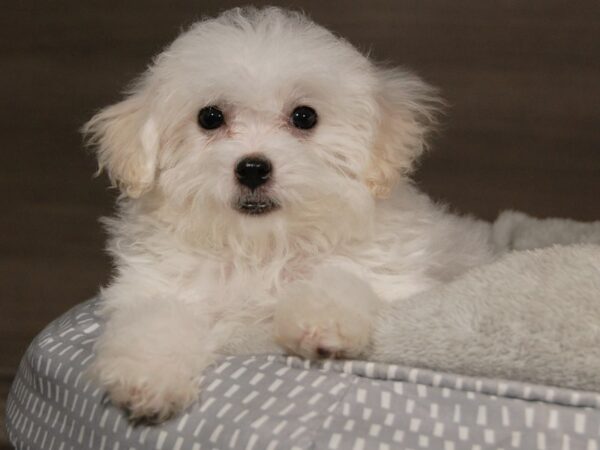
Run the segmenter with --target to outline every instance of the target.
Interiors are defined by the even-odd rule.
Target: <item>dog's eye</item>
[[[293,111],[291,117],[291,121],[294,127],[305,130],[313,128],[317,122],[317,115],[316,111],[312,108],[308,106],[297,106]]]
[[[223,125],[225,121],[223,113],[218,107],[214,106],[208,106],[201,109],[198,114],[198,122],[201,127],[208,130],[212,130],[218,128]]]

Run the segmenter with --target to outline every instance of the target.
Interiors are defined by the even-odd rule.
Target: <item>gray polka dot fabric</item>
[[[48,326],[32,343],[23,360],[9,396],[7,406],[7,426],[10,440],[17,449],[46,450],[193,450],[236,449],[252,450],[299,449],[363,450],[416,449],[464,450],[501,449],[575,449],[600,450],[600,395],[596,394],[504,381],[471,378],[397,366],[354,361],[313,363],[290,357],[268,355],[227,357],[204,375],[201,400],[180,416],[158,426],[134,425],[128,422],[123,412],[109,404],[101,391],[84,378],[83,372],[93,356],[92,346],[103,325],[94,314],[96,302],[90,301],[75,308]]]

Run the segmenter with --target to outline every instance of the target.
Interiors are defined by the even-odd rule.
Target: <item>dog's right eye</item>
[[[208,106],[201,109],[198,114],[198,122],[201,127],[207,130],[212,130],[221,127],[225,122],[223,113],[218,107],[214,106]]]

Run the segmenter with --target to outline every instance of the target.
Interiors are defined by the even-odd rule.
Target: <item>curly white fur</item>
[[[108,248],[116,263],[116,276],[102,294],[109,326],[97,346],[93,375],[117,403],[127,406],[134,416],[168,416],[196,399],[200,373],[221,352],[276,351],[273,335],[284,348],[306,356],[329,355],[364,356],[378,303],[401,299],[430,288],[492,258],[490,226],[484,222],[452,216],[414,188],[406,176],[425,147],[425,139],[439,102],[433,89],[413,75],[400,69],[379,67],[346,42],[298,13],[269,9],[235,9],[194,25],[159,55],[122,102],[100,111],[83,129],[97,149],[99,164],[122,191],[117,217],[105,220],[111,237]],[[246,216],[233,207],[241,189],[234,176],[234,164],[245,155],[260,153],[271,161],[275,175],[265,194],[276,201],[280,209],[261,216]],[[290,126],[290,112],[298,105],[310,105],[320,117],[315,129],[303,131]],[[210,132],[199,127],[196,118],[200,108],[217,104],[225,114],[226,125]]]

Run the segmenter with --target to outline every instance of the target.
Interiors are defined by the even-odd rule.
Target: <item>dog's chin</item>
[[[277,210],[281,207],[276,200],[270,197],[260,194],[249,194],[240,196],[234,203],[233,206],[235,210],[243,214],[253,216],[261,216]]]

